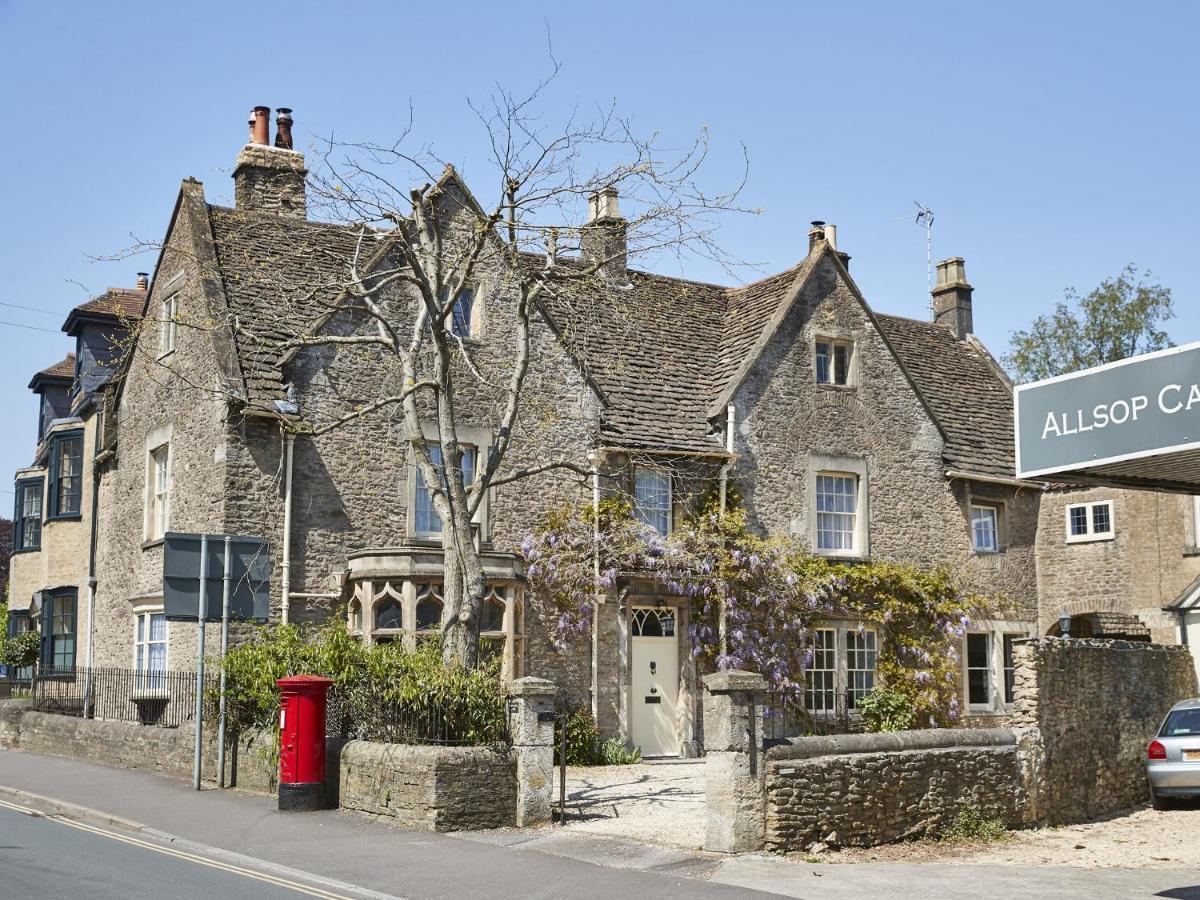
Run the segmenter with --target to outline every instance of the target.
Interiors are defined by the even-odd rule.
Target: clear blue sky
[[[775,272],[803,256],[810,219],[835,222],[859,285],[877,310],[919,317],[926,311],[924,233],[912,222],[892,222],[920,200],[935,210],[934,257],[963,256],[975,291],[975,329],[999,356],[1010,333],[1058,300],[1067,285],[1086,291],[1133,261],[1174,291],[1178,316],[1168,327],[1177,343],[1200,338],[1197,59],[1200,5],[1189,3],[684,3],[471,3],[444,4],[273,2],[0,2],[0,84],[4,140],[0,145],[0,301],[46,312],[0,307],[0,320],[57,330],[71,307],[110,285],[129,285],[154,259],[93,262],[138,238],[161,239],[182,177],[204,180],[211,201],[231,198],[230,166],[246,135],[247,112],[254,104],[294,107],[300,146],[317,133],[383,141],[395,136],[411,100],[417,134],[470,174],[481,169],[481,133],[464,100],[487,93],[495,81],[521,89],[545,73],[547,28],[564,70],[547,103],[548,112],[613,100],[639,124],[681,142],[707,124],[716,140],[715,173],[735,176],[739,140],[749,147],[752,169],[747,198],[763,215],[729,220],[722,239],[729,251]],[[9,473],[32,458],[36,406],[25,386],[33,373],[71,350],[68,337],[0,324],[0,491],[0,510],[12,501]],[[697,264],[687,274],[719,281],[720,274]]]

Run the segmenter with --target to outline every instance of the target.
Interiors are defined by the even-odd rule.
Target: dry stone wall
[[[816,842],[842,846],[866,846],[936,834],[952,824],[963,807],[974,807],[985,816],[1016,825],[1026,819],[1027,803],[1021,784],[1016,733],[1006,729],[948,729],[879,734],[802,738],[768,752],[766,774],[766,849],[781,852],[803,849]]]
[[[1197,695],[1196,676],[1189,648],[1119,641],[1042,638],[1018,643],[1015,649],[1016,704],[1013,719],[1015,726],[1037,729],[1037,751],[1040,757],[1037,791],[1037,818],[1052,824],[1082,821],[1147,801],[1149,790],[1144,761],[1146,746],[1174,702]]]
[[[341,757],[340,803],[343,808],[394,819],[397,825],[425,830],[446,831],[513,826],[516,814],[516,758],[510,750],[485,747],[446,747],[395,745],[353,741],[344,746]]]

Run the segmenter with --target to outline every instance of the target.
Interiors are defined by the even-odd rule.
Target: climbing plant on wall
[[[883,685],[909,699],[919,724],[947,724],[958,716],[959,642],[969,623],[969,611],[982,611],[984,598],[969,594],[947,568],[925,570],[906,564],[887,562],[842,563],[811,555],[790,538],[767,538],[752,533],[740,508],[722,513],[713,502],[666,538],[637,522],[627,504],[609,500],[599,508],[599,543],[594,536],[596,520],[590,508],[558,511],[521,545],[531,584],[530,601],[550,619],[554,643],[563,649],[590,632],[598,546],[601,588],[611,588],[620,573],[651,579],[675,594],[691,598],[694,610],[689,634],[693,654],[704,667],[745,669],[762,673],[775,689],[800,688],[814,656],[815,629],[828,620],[849,618],[879,625],[882,638],[877,670]]]

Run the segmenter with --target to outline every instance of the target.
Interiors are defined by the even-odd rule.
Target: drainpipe
[[[285,437],[285,490],[282,558],[281,593],[281,622],[287,624],[290,618],[291,542],[293,477],[293,460],[294,434],[288,433]]]
[[[94,611],[97,581],[95,567],[98,526],[98,510],[99,480],[96,467],[93,463],[92,482],[91,517],[89,543],[87,583],[88,594],[87,633],[88,639],[86,655],[86,666],[87,670],[84,706],[84,717],[89,718],[91,711],[93,651],[94,646],[95,620]],[[93,440],[101,439],[98,432]]]
[[[602,454],[594,451],[587,456],[591,467],[593,518],[593,586],[594,590],[593,605],[591,663],[591,703],[593,720],[599,722],[598,682],[599,656],[599,632],[600,628],[599,611],[601,600],[600,542],[601,538],[599,515],[599,508],[601,499],[599,466]]]
[[[736,417],[736,406],[732,402],[727,405],[727,414],[725,434],[726,442],[726,450],[732,457],[734,446],[734,433]],[[723,658],[727,653],[727,620],[726,597],[722,596],[719,623],[719,653]],[[722,514],[726,513],[727,503],[727,495],[728,475],[732,465],[732,460],[727,460],[722,466],[720,472],[720,506]]]

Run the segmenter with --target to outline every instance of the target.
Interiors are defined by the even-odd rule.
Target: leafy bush
[[[941,840],[954,843],[975,842],[994,842],[1004,840],[1009,837],[1005,824],[1001,819],[986,817],[979,808],[969,805],[959,810],[955,820],[941,835]]]
[[[506,694],[499,674],[499,661],[473,670],[443,662],[438,641],[425,641],[412,652],[395,643],[366,648],[337,621],[316,630],[284,625],[258,630],[253,639],[229,651],[225,659],[227,716],[230,730],[235,734],[277,727],[279,700],[276,679],[295,674],[321,675],[334,680],[332,691],[348,734],[367,741],[436,740],[485,744],[504,736]]]
[[[599,765],[627,765],[639,762],[641,758],[640,750],[636,748],[632,749],[627,748],[623,742],[616,738],[610,738],[601,744],[599,750]]]
[[[20,668],[30,666],[36,663],[39,657],[41,642],[39,633],[35,631],[27,631],[11,637],[0,636],[0,664]]]
[[[891,732],[911,729],[916,721],[911,699],[906,694],[884,688],[878,688],[856,702],[856,708],[862,715],[866,729],[870,732]]]
[[[595,765],[599,755],[598,750],[600,741],[597,724],[589,711],[583,708],[577,708],[570,711],[566,718],[566,761],[569,766],[586,766]],[[562,718],[556,719],[555,730],[555,765],[561,764],[562,732]]]
[[[627,765],[640,761],[640,750],[629,750],[620,739],[611,738],[601,742],[597,725],[590,711],[584,708],[575,708],[567,714],[567,764],[572,766]],[[562,739],[561,719],[557,719],[555,729],[555,765],[560,764]]]

